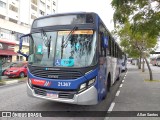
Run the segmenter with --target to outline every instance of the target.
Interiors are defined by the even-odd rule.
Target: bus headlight
[[[94,79],[92,79],[86,82],[81,84],[79,90],[79,92],[81,92],[85,90],[95,83],[96,79],[95,77]]]
[[[87,84],[86,83],[82,83],[84,84],[81,84],[80,89],[80,91],[84,91],[82,90],[86,89]]]
[[[92,85],[95,81],[95,78],[93,79],[88,82],[88,86]]]

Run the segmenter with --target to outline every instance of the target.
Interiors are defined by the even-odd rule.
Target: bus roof
[[[107,27],[102,20],[98,14],[94,12],[70,12],[66,13],[59,13],[48,15],[43,16],[35,19],[33,22],[32,26],[32,28],[35,21],[43,19],[53,17],[54,17],[58,16],[56,17],[61,16],[73,15],[84,14],[91,14],[97,16],[104,25],[106,29],[112,37],[112,38],[115,42],[117,46],[121,49],[121,48],[114,38],[111,34],[109,30],[108,31]]]
[[[92,14],[99,15],[97,13],[93,12],[69,12],[65,13],[58,13],[47,15],[40,17],[39,17],[33,20],[35,21],[36,20],[45,18],[50,17],[61,16],[70,15],[83,14]]]
[[[98,14],[93,12],[73,12],[69,13],[61,13],[49,15],[43,16],[35,19],[32,24],[32,28],[38,28],[50,26],[61,25],[67,25],[82,24],[80,25],[85,24],[90,24],[94,23],[94,18],[97,18],[95,19],[99,18]]]

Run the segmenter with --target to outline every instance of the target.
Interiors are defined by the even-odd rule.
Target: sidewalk
[[[147,68],[145,73],[143,73],[136,66],[129,64],[128,65],[128,71],[124,81],[119,89],[120,93],[115,97],[113,110],[111,111],[142,111],[142,114],[144,110],[145,111],[152,113],[152,111],[160,111],[160,85],[160,81],[154,82],[149,82],[144,80],[147,79],[149,80],[149,75],[147,70]],[[128,117],[113,117],[107,118],[110,120],[159,120],[160,118],[157,117],[131,117],[127,116]],[[153,76],[154,80],[160,80],[160,67],[158,72],[158,70],[153,71]],[[159,112],[158,116],[160,117],[160,112]]]
[[[1,76],[2,79],[0,81],[0,86],[4,85],[13,84],[17,83],[26,82],[27,78],[28,77],[20,78],[9,78],[6,76]]]

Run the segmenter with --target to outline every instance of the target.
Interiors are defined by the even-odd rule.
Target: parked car
[[[160,56],[158,57],[157,58],[157,64],[155,65],[160,66]]]
[[[150,59],[150,63],[154,66],[158,65],[157,64],[157,58],[155,57]]]
[[[14,77],[18,77],[22,78],[26,76],[27,76],[27,62],[21,62],[16,64],[12,67],[7,69],[4,73],[4,75],[9,77],[10,78]]]
[[[16,62],[5,62],[7,63],[3,64],[2,69],[2,76],[4,76],[4,71],[5,73],[6,69],[10,68],[16,64],[18,63]]]

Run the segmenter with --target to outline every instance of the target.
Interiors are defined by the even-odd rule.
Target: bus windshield
[[[97,45],[96,40],[96,35],[94,31],[92,30],[76,30],[72,31],[61,31],[45,32],[45,35],[49,38],[50,42],[49,41],[50,45],[46,45],[47,41],[47,39],[43,39],[43,37],[41,33],[35,33],[31,34],[32,38],[30,45],[30,49],[29,64],[37,66],[58,67],[84,67],[88,66],[95,65],[97,61],[96,54],[96,49]]]

